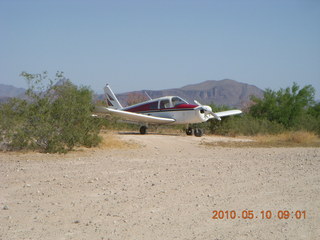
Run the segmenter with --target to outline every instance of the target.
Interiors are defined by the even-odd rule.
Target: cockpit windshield
[[[178,97],[173,97],[172,100],[173,107],[175,107],[181,104],[188,104],[186,101]]]

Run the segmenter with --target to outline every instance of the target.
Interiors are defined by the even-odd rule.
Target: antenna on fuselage
[[[149,99],[149,100],[153,100],[152,99],[147,92],[146,90],[145,93]]]

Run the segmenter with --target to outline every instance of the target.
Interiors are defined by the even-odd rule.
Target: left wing
[[[142,114],[130,112],[122,110],[113,109],[105,107],[96,107],[96,111],[104,113],[111,113],[120,117],[127,120],[137,122],[142,122],[154,124],[167,124],[175,122],[175,119],[169,118],[158,117]]]

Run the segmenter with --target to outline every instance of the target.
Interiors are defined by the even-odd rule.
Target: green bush
[[[2,142],[8,150],[20,150],[25,149],[36,150],[44,152],[66,152],[73,149],[76,146],[85,146],[89,147],[96,146],[101,140],[98,135],[100,130],[99,120],[91,117],[94,106],[92,102],[92,91],[85,87],[78,87],[74,85],[68,80],[63,77],[62,73],[58,72],[54,80],[50,80],[46,72],[42,74],[35,74],[21,73],[25,77],[29,84],[29,88],[26,93],[28,100],[13,99],[6,103],[1,105],[0,110],[0,127],[2,138]],[[49,80],[48,84],[44,85],[46,80]]]
[[[209,132],[216,134],[231,136],[240,135],[250,136],[254,135],[263,134],[277,134],[282,132],[285,130],[284,126],[276,122],[272,122],[266,119],[261,119],[255,118],[247,114],[242,116],[236,116],[224,118],[220,121],[215,120],[211,120],[208,122],[209,128]]]
[[[312,132],[316,134],[320,135],[320,117],[318,117],[318,118],[310,114],[305,114],[299,118],[296,124],[292,126],[293,127],[288,130],[299,131],[305,131]]]

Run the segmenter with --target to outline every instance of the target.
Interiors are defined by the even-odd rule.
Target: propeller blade
[[[195,104],[200,105],[198,106],[202,106],[203,105],[196,100],[194,100]]]
[[[215,118],[220,121],[221,121],[221,119],[216,113],[212,112],[211,113],[214,117]]]

